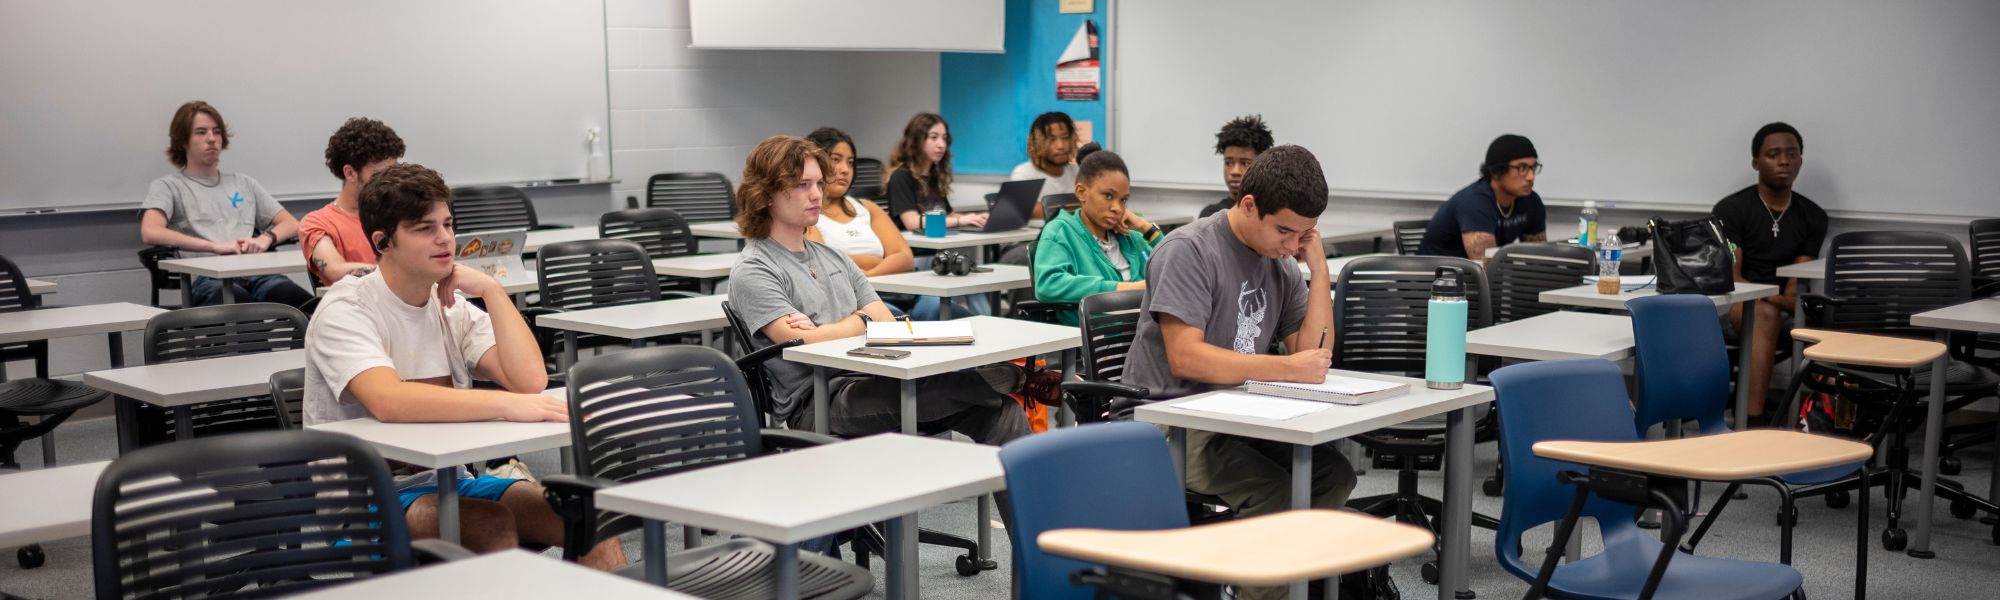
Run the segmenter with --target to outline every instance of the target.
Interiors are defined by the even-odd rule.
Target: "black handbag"
[[[1698,294],[1709,295],[1724,294],[1734,291],[1733,260],[1728,244],[1721,232],[1721,221],[1716,217],[1676,222],[1654,216],[1648,224],[1653,240],[1656,269],[1656,286],[1660,294]]]

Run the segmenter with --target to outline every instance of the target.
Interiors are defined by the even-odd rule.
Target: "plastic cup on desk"
[[[923,213],[924,237],[940,238],[947,236],[946,214],[943,210],[935,209]]]

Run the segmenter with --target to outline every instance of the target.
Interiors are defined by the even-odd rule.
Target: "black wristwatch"
[[[859,310],[857,310],[852,313],[859,317],[863,322],[865,326],[873,322],[873,319],[866,312]]]
[[[275,233],[270,231],[266,231],[264,235],[268,236],[272,242],[266,248],[273,247],[279,244],[279,240]]]

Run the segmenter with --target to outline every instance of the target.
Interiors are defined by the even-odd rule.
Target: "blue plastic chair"
[[[1533,582],[1541,565],[1523,561],[1522,536],[1527,530],[1561,520],[1576,491],[1556,479],[1560,470],[1586,470],[1579,465],[1540,458],[1530,448],[1543,440],[1638,441],[1619,367],[1604,360],[1538,361],[1506,367],[1491,373],[1500,409],[1500,447],[1507,465],[1504,500],[1495,552],[1504,569],[1525,581]],[[1604,552],[1557,568],[1549,586],[1550,596],[1585,599],[1637,599],[1663,543],[1636,525],[1633,507],[1593,496],[1586,502],[1582,516],[1597,520]],[[1787,565],[1711,558],[1677,553],[1668,565],[1654,598],[1774,600],[1799,590],[1803,576]]]
[[[1653,424],[1697,420],[1700,435],[1712,435],[1732,431],[1723,413],[1730,400],[1730,365],[1713,302],[1700,295],[1656,295],[1627,302],[1633,322],[1639,392],[1634,424],[1641,438]],[[1743,483],[1770,486],[1780,494],[1781,562],[1791,564],[1792,528],[1796,521],[1796,498],[1825,495],[1830,507],[1846,506],[1847,490],[1857,485],[1853,479],[1864,463],[1856,463],[1774,478],[1761,478],[1731,483],[1683,547],[1692,551]]]
[[[1036,540],[1042,532],[1067,528],[1089,528],[1119,530],[1157,530],[1189,527],[1182,489],[1172,467],[1169,449],[1159,429],[1152,425],[1127,421],[1079,426],[1019,439],[1003,446],[999,453],[1012,503],[1009,529],[1020,580],[1020,597],[1025,600],[1092,600],[1094,589],[1070,584],[1069,575],[1094,565],[1042,552]]]

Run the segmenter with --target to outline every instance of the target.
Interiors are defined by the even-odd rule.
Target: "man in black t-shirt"
[[[1204,218],[1216,212],[1233,208],[1242,194],[1241,184],[1251,164],[1259,155],[1273,147],[1274,139],[1270,130],[1258,114],[1235,118],[1224,125],[1216,135],[1215,153],[1223,157],[1225,181],[1228,188],[1228,195],[1216,203],[1203,207],[1198,216]]]
[[[1802,164],[1802,138],[1796,129],[1781,121],[1761,127],[1753,138],[1752,168],[1758,173],[1758,182],[1719,201],[1711,212],[1722,221],[1723,236],[1735,247],[1734,280],[1783,286],[1781,294],[1756,301],[1754,331],[1749,333],[1752,368],[1749,374],[1749,412],[1752,417],[1762,414],[1779,333],[1797,301],[1796,281],[1777,277],[1776,270],[1782,266],[1817,259],[1828,232],[1828,216],[1817,204],[1792,190]],[[1742,339],[1742,304],[1731,304],[1730,322]]]
[[[1523,136],[1508,134],[1496,138],[1490,145],[1480,169],[1482,178],[1457,192],[1436,211],[1428,224],[1417,253],[1426,256],[1464,257],[1484,264],[1487,249],[1520,241],[1537,242],[1546,241],[1546,208],[1533,186],[1542,168],[1533,142]]]

